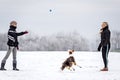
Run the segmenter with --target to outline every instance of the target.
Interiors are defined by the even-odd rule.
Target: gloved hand
[[[28,32],[29,31],[24,31],[24,34],[27,34]]]
[[[102,50],[101,49],[100,45],[98,48],[98,51]]]
[[[19,50],[19,47],[17,45],[17,50]]]

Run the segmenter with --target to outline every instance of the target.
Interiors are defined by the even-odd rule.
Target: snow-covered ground
[[[12,68],[12,54],[7,61],[5,68],[8,70],[6,71],[0,71],[0,80],[120,80],[120,53],[110,52],[109,55],[109,71],[107,72],[102,72],[98,71],[102,68],[103,68],[103,64],[101,56],[101,52],[75,52],[74,54],[76,61],[78,65],[82,66],[82,68],[77,67],[76,65],[75,70],[76,71],[70,71],[66,69],[67,70],[61,71],[60,69],[62,62],[68,57],[68,53],[67,51],[65,52],[23,52],[19,51],[17,56],[18,64],[18,69],[19,67],[20,71],[13,71]],[[6,53],[6,51],[0,51],[0,62]]]

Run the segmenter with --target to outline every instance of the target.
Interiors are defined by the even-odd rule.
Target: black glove
[[[101,46],[99,46],[97,50],[100,51],[101,50]]]
[[[17,45],[17,50],[19,50],[19,47]]]
[[[28,32],[29,31],[24,31],[24,34],[27,34]]]

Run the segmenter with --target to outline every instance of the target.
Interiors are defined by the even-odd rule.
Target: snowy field
[[[109,71],[107,72],[102,72],[98,71],[102,68],[103,68],[103,64],[101,56],[101,52],[76,52],[75,51],[74,56],[78,65],[82,66],[82,68],[77,67],[76,65],[75,70],[76,71],[70,71],[66,69],[67,70],[61,71],[60,69],[62,62],[68,57],[68,53],[67,51],[65,52],[23,52],[19,51],[17,56],[18,64],[18,69],[19,67],[20,71],[13,71],[12,68],[12,54],[7,61],[5,68],[8,70],[6,71],[0,71],[0,80],[120,80],[120,53],[110,52],[109,55]],[[0,51],[0,62],[6,53],[6,51]]]

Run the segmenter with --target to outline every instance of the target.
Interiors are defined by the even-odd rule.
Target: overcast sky
[[[18,31],[21,31],[26,30],[31,31],[39,35],[46,35],[53,34],[59,32],[69,32],[76,31],[80,33],[83,36],[87,38],[94,38],[99,32],[100,27],[102,22],[107,21],[109,24],[111,30],[116,30],[120,31],[120,0],[0,0],[0,32],[4,33],[8,31],[10,21],[15,20],[18,22]],[[50,12],[49,10],[51,9],[52,11]]]

